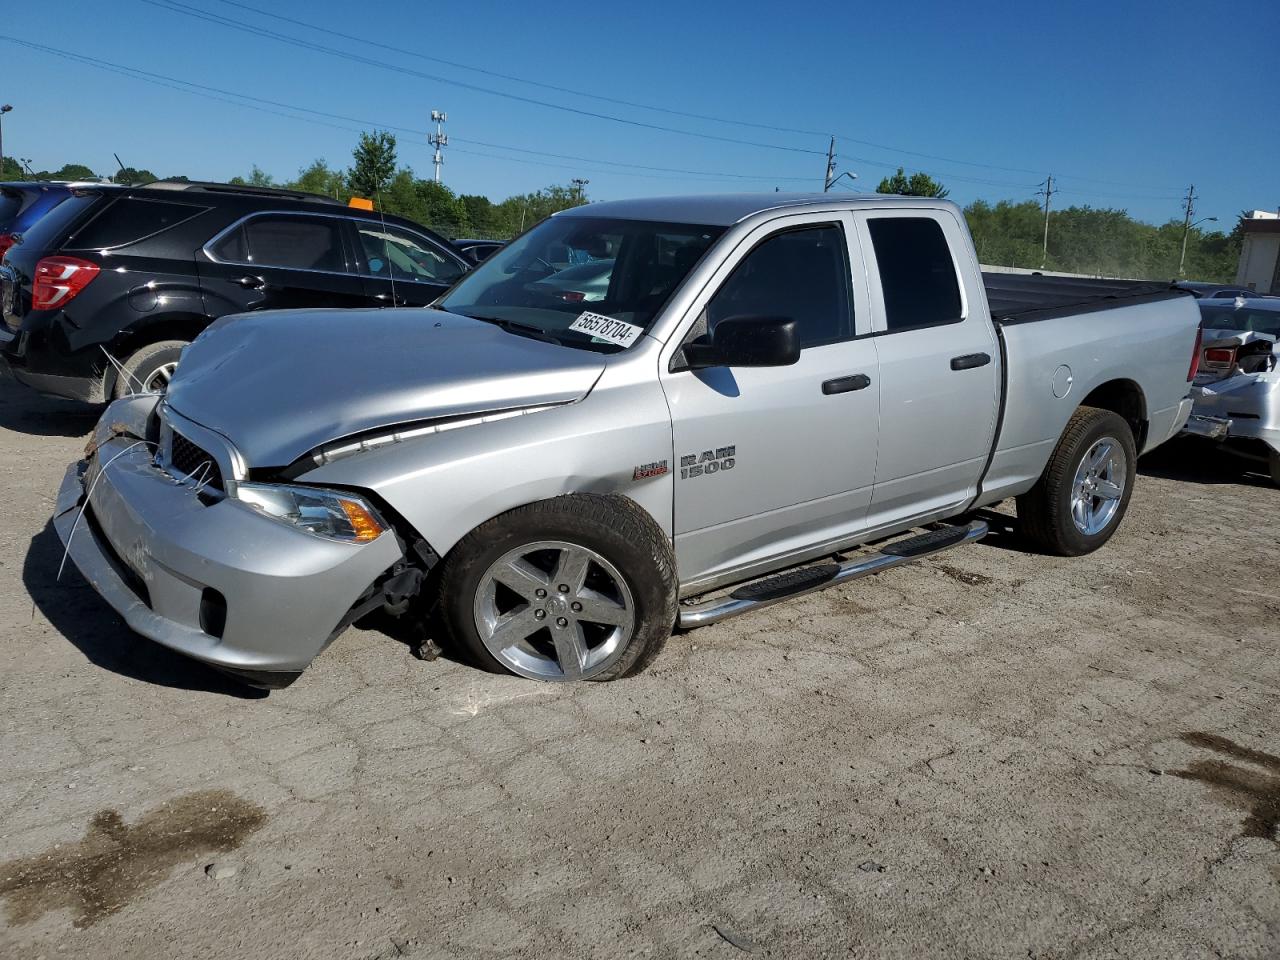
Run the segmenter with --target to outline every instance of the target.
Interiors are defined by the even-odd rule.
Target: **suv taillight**
[[[1199,371],[1201,361],[1203,330],[1198,328],[1193,350],[1193,353],[1187,379],[1188,383],[1194,381]]]
[[[38,310],[62,308],[79,294],[101,271],[98,265],[89,261],[71,257],[56,256],[41,259],[36,265],[32,292],[31,309]]]
[[[0,260],[3,260],[4,255],[8,249],[14,245],[15,239],[12,234],[4,233],[0,233]]]

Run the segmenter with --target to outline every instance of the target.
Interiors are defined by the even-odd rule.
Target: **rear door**
[[[355,246],[366,295],[383,306],[424,306],[434,301],[466,272],[467,267],[458,255],[426,236],[394,224],[385,224],[375,220],[351,219],[350,223],[355,237]]]
[[[342,307],[368,306],[372,304],[355,269],[355,257],[345,237],[344,218],[321,214],[282,212],[264,212],[249,215],[219,233],[207,243],[197,259],[207,312],[214,317],[231,313],[267,309]]]
[[[981,290],[981,278],[973,258],[955,253],[969,250],[967,237],[957,218],[944,209],[908,208],[855,214],[868,267],[880,374],[880,444],[868,526],[881,527],[951,509],[973,496],[993,440],[1000,396],[1000,357],[998,343],[983,302],[966,296],[969,290]]]
[[[676,477],[674,513],[675,545],[682,583],[699,585],[739,578],[852,534],[864,525],[876,460],[878,381],[875,340],[865,335],[871,330],[860,259],[848,214],[825,214],[783,216],[757,228],[729,255],[691,309],[696,319],[684,342],[702,335],[721,320],[734,315],[781,316],[796,320],[803,348],[797,364],[779,367],[683,370],[663,364],[660,375],[672,415]]]

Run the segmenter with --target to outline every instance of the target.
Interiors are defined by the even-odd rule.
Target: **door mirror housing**
[[[740,315],[725,318],[716,324],[710,336],[683,346],[684,369],[701,369],[715,367],[764,367],[793,365],[799,360],[801,347],[796,320],[784,317]]]

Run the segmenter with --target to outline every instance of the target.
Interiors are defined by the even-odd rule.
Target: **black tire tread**
[[[1077,466],[1076,449],[1084,437],[1103,423],[1125,444],[1131,471],[1137,458],[1131,425],[1116,413],[1097,407],[1081,406],[1072,414],[1040,478],[1031,490],[1016,499],[1021,534],[1045,552],[1063,556],[1079,555],[1095,548],[1081,549],[1075,529],[1068,530],[1057,506],[1064,497],[1069,497]],[[1113,523],[1107,538],[1123,518],[1123,512]],[[1126,497],[1131,494],[1132,484],[1127,484]]]
[[[139,370],[143,369],[156,357],[167,351],[175,349],[180,350],[189,344],[186,340],[164,340],[142,345],[133,351],[121,364],[122,369],[118,371],[113,389],[113,398],[118,399],[128,395],[130,391],[129,386],[138,375]]]
[[[436,606],[442,614],[444,633],[455,649],[468,650],[479,665],[496,672],[507,672],[471,637],[469,625],[457,622],[461,618],[450,615],[450,601],[457,594],[468,563],[515,524],[531,519],[547,527],[549,537],[565,520],[589,525],[607,537],[619,537],[630,545],[644,545],[652,562],[655,586],[661,598],[659,614],[649,623],[637,625],[629,651],[612,668],[590,679],[600,681],[619,679],[642,671],[659,655],[674,626],[677,610],[677,578],[674,558],[668,538],[647,511],[629,497],[618,494],[571,493],[518,507],[492,518],[472,530],[449,552],[440,578]],[[632,584],[633,594],[645,585]]]

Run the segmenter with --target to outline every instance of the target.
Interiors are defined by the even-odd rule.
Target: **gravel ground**
[[[424,664],[380,631],[349,630],[289,689],[260,697],[130,634],[72,569],[56,581],[60,550],[48,518],[65,465],[79,455],[95,413],[0,384],[0,477],[9,519],[0,532],[0,953],[6,957],[604,957],[1275,957],[1280,951],[1280,731],[1276,625],[1280,620],[1280,491],[1197,447],[1173,445],[1144,466],[1130,513],[1113,543],[1091,558],[1064,560],[1025,553],[1007,523],[982,544],[673,639],[650,671],[626,682],[559,687],[488,675],[446,659]]]

